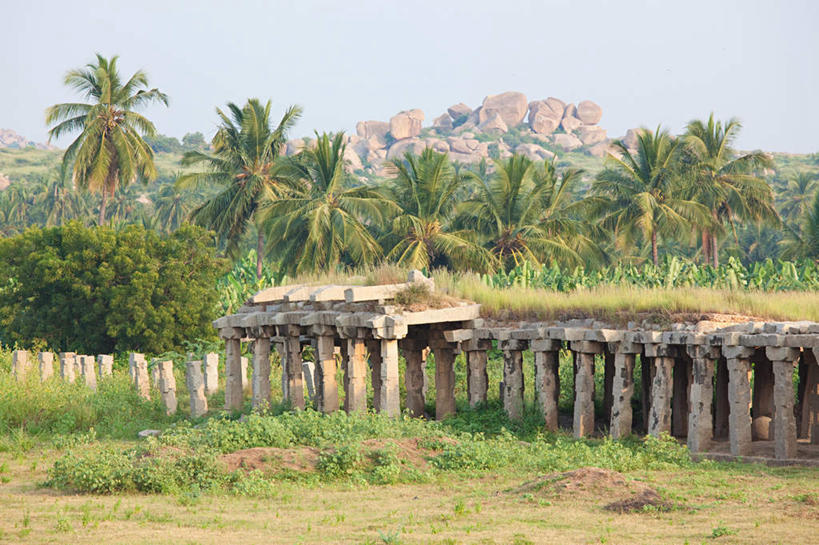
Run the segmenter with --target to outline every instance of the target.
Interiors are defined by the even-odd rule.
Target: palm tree
[[[271,101],[263,105],[258,99],[251,98],[242,109],[232,102],[227,105],[228,114],[217,108],[217,112],[222,122],[213,139],[213,153],[197,150],[186,152],[182,161],[183,165],[202,165],[206,169],[200,172],[184,174],[177,179],[176,185],[180,188],[188,188],[206,184],[216,184],[222,188],[219,193],[194,209],[191,214],[191,219],[198,224],[214,230],[225,245],[229,254],[236,255],[240,242],[251,224],[255,224],[257,232],[257,278],[261,277],[265,245],[263,232],[256,216],[262,197],[280,196],[280,182],[276,173],[276,164],[287,138],[287,134],[301,115],[301,108],[295,105],[288,108],[277,126],[273,127],[270,120]]]
[[[786,237],[783,241],[783,250],[782,254],[783,258],[810,258],[815,260],[819,260],[819,192],[814,197],[811,207],[806,210],[802,218],[801,224],[798,229],[786,226]]]
[[[415,268],[456,265],[484,270],[491,266],[492,256],[474,241],[474,233],[468,230],[453,229],[451,223],[454,215],[458,192],[462,188],[464,177],[456,172],[446,155],[427,148],[418,156],[408,153],[402,158],[394,158],[389,165],[395,176],[390,186],[385,189],[385,195],[393,204],[397,211],[392,220],[389,231],[381,243],[389,250],[386,257],[404,266]]]
[[[804,213],[810,205],[816,190],[817,180],[815,174],[804,171],[793,172],[787,182],[787,185],[784,191],[784,201],[781,206],[781,215],[791,220],[797,220],[803,217]]]
[[[157,174],[153,159],[153,152],[142,137],[155,135],[154,124],[135,111],[155,102],[168,104],[168,97],[157,89],[148,89],[148,79],[145,71],[139,70],[123,83],[117,68],[117,55],[108,60],[97,53],[97,62],[86,65],[85,69],[70,70],[65,77],[65,84],[77,90],[90,102],[56,104],[46,110],[46,123],[53,126],[49,132],[49,141],[62,135],[78,131],[79,135],[68,147],[63,156],[63,173],[73,161],[73,178],[79,188],[101,193],[102,197],[99,213],[99,225],[105,224],[107,199],[120,187],[125,186],[137,179],[148,181],[155,179]]]
[[[315,147],[303,151],[297,156],[281,162],[280,176],[287,181],[287,191],[279,199],[275,195],[263,204],[260,212],[261,220],[268,235],[268,246],[279,258],[285,270],[296,273],[332,268],[344,260],[356,265],[371,263],[381,256],[381,248],[363,221],[368,218],[379,224],[383,222],[383,210],[386,206],[382,195],[368,187],[349,187],[349,177],[345,168],[344,152],[346,147],[343,133],[317,135]]]
[[[736,237],[735,222],[738,218],[756,223],[767,222],[774,223],[778,221],[770,186],[765,180],[754,175],[754,169],[773,166],[771,159],[767,154],[757,151],[739,156],[731,146],[742,126],[736,118],[724,123],[715,120],[712,112],[706,123],[696,119],[689,123],[684,138],[687,163],[691,165],[691,187],[689,197],[705,206],[711,212],[712,222],[700,226],[704,258],[707,263],[709,258],[715,268],[719,264],[717,236],[728,224]]]
[[[71,219],[82,218],[92,211],[86,197],[75,190],[71,181],[63,176],[56,176],[47,182],[42,193],[38,194],[38,206],[43,209],[45,225],[49,226],[62,225]]]
[[[189,215],[191,210],[191,196],[188,192],[182,191],[174,185],[165,185],[158,193],[155,202],[155,215],[156,223],[160,229],[166,232],[172,232],[179,228],[184,222]]]
[[[652,260],[655,265],[659,264],[658,247],[658,236],[673,237],[678,235],[694,221],[707,221],[707,210],[703,205],[682,196],[679,177],[675,169],[679,142],[671,137],[667,131],[658,127],[654,133],[646,129],[640,130],[636,155],[632,154],[622,141],[613,142],[620,157],[610,154],[608,160],[610,164],[598,174],[593,186],[594,197],[589,206],[602,216],[602,225],[610,229],[619,243],[633,243],[639,238],[650,243]]]
[[[567,170],[562,177],[557,175],[554,162],[536,163],[524,156],[515,154],[505,160],[494,161],[494,174],[490,176],[470,175],[479,184],[479,194],[459,205],[459,225],[470,228],[483,235],[486,240],[485,244],[497,262],[507,268],[528,261],[538,264],[545,259],[555,259],[576,264],[583,261],[576,250],[575,238],[581,233],[578,224],[568,213],[571,206],[571,188],[581,177],[582,171],[575,169]]]

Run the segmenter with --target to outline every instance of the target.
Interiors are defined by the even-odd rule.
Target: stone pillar
[[[289,400],[291,408],[301,410],[305,408],[302,359],[301,355],[300,332],[299,326],[293,325],[288,325],[280,327],[280,335],[284,337],[285,359],[283,362],[283,371],[287,378],[287,399]]]
[[[150,399],[150,380],[148,371],[147,362],[144,357],[134,359],[134,383],[139,396],[145,399]],[[143,356],[140,353],[139,356]]]
[[[595,424],[594,403],[594,393],[595,389],[594,378],[594,366],[595,354],[602,352],[602,346],[599,342],[585,341],[571,341],[571,350],[576,354],[575,361],[576,372],[575,377],[575,392],[573,422],[573,428],[574,436],[578,438],[587,436],[593,433]]]
[[[103,354],[97,356],[97,369],[99,378],[112,375],[113,371],[113,355],[107,355]]]
[[[714,413],[714,439],[719,438],[723,439],[728,437],[729,419],[730,407],[728,389],[728,373],[727,362],[723,357],[716,360],[715,365],[715,372],[716,376],[715,380]]]
[[[54,355],[52,352],[41,352],[38,354],[39,372],[41,381],[44,382],[52,377],[54,373],[53,363]]]
[[[522,419],[524,407],[524,379],[522,361],[522,351],[526,346],[524,341],[511,339],[500,341],[500,347],[503,352],[503,393],[502,398],[505,411],[511,420]]]
[[[129,374],[131,381],[135,383],[137,378],[137,369],[139,361],[144,361],[145,359],[144,355],[140,353],[129,353]]]
[[[75,361],[76,354],[72,352],[60,352],[59,358],[61,378],[65,381],[71,383],[75,381]],[[132,381],[134,380],[135,372],[132,375]]]
[[[357,412],[364,413],[367,409],[366,375],[367,371],[366,348],[364,339],[356,337],[348,339],[347,360],[345,367],[345,410],[349,413]]]
[[[646,356],[644,352],[641,356],[641,399],[642,427],[646,434],[648,433],[651,407],[651,391],[654,372],[654,367],[653,358]]]
[[[15,379],[19,382],[25,381],[30,365],[29,353],[25,350],[14,350],[12,353],[12,368]]]
[[[375,412],[381,412],[379,394],[381,386],[381,371],[382,363],[381,344],[379,340],[375,339],[366,341],[367,351],[369,358],[369,362],[371,374],[371,382],[373,390],[373,408]]]
[[[723,353],[727,360],[728,378],[728,395],[730,411],[729,416],[729,437],[731,454],[735,456],[743,456],[749,453],[752,439],[751,434],[751,420],[750,411],[751,401],[750,378],[751,368],[749,359],[753,353],[753,349],[740,346],[723,346]]]
[[[412,338],[405,338],[400,341],[400,347],[403,353],[406,363],[405,379],[406,397],[406,404],[411,416],[418,417],[424,415],[425,405],[425,390],[424,392],[425,363],[424,350],[427,345],[426,341]]]
[[[158,362],[157,366],[159,370],[159,383],[158,388],[160,392],[161,398],[166,409],[166,414],[171,415],[175,414],[177,409],[176,386],[175,377],[173,371],[173,361],[168,360]]]
[[[95,360],[94,356],[84,355],[79,356],[81,372],[85,385],[95,391],[97,387],[97,379],[95,367]]]
[[[314,361],[302,361],[303,381],[306,391],[308,400],[311,404],[314,402],[316,393],[315,376],[316,367]]]
[[[774,383],[773,390],[773,402],[775,454],[776,459],[791,459],[797,457],[797,446],[796,423],[794,411],[793,373],[799,359],[799,350],[794,348],[774,347],[766,347],[766,357],[771,363]]]
[[[253,344],[253,362],[252,385],[252,405],[254,409],[264,409],[269,408],[271,401],[271,390],[270,377],[271,373],[270,358],[270,353],[271,345],[270,338],[273,334],[270,328],[263,327],[258,330],[253,332],[258,335]]]
[[[219,370],[218,372],[219,355],[216,353],[208,353],[204,355],[204,389],[206,395],[213,395],[219,388],[218,384]]]
[[[188,389],[190,397],[190,409],[192,418],[198,418],[207,413],[208,409],[207,398],[205,394],[204,379],[202,368],[202,361],[188,361],[186,364],[186,385]]]
[[[623,341],[618,343],[614,358],[614,371],[612,379],[612,405],[609,432],[612,438],[620,439],[630,435],[632,431],[633,413],[631,402],[634,390],[634,372],[635,354],[642,352],[642,346]]]
[[[767,357],[764,349],[757,349],[751,359],[753,374],[752,401],[751,407],[752,419],[752,440],[773,440],[774,392],[774,379],[772,363]]]
[[[693,453],[703,452],[709,448],[713,437],[712,407],[714,375],[717,356],[711,348],[703,345],[687,345],[686,349],[692,360],[693,372],[690,391],[690,409],[688,423],[687,443],[689,450]]]
[[[398,359],[398,341],[395,339],[382,339],[380,343],[380,364],[379,368],[380,372],[379,389],[375,391],[374,397],[378,399],[378,411],[390,416],[400,416],[399,372]]]
[[[672,375],[674,364],[674,347],[662,344],[647,344],[643,347],[647,356],[653,359],[653,373],[651,385],[650,404],[648,427],[648,434],[658,438],[663,433],[671,433],[671,405],[673,390],[673,379]]]
[[[243,329],[238,328],[225,328],[220,330],[220,337],[225,340],[225,410],[232,411],[241,410],[243,403],[243,387],[241,375],[241,340],[244,335]]]
[[[152,360],[149,369],[150,371],[151,381],[154,388],[159,388],[159,373],[158,360]]]
[[[455,400],[454,389],[455,385],[454,366],[454,359],[455,355],[453,346],[442,339],[435,338],[430,340],[430,345],[435,358],[436,384],[436,420],[443,420],[445,417],[455,413]]]
[[[474,407],[482,403],[486,403],[488,390],[487,358],[488,358],[487,352],[491,347],[491,341],[487,340],[471,339],[462,343],[462,347],[465,351],[467,367],[467,391],[470,407]]]
[[[679,354],[680,357],[674,358],[672,378],[673,383],[672,398],[672,409],[671,414],[672,424],[672,428],[671,432],[674,437],[686,437],[688,430],[689,400],[689,362],[685,354]]]
[[[534,387],[537,405],[544,418],[544,428],[548,431],[557,431],[559,426],[558,418],[559,384],[559,353],[561,346],[561,342],[551,339],[538,339],[530,341],[530,346],[534,356]]]
[[[316,379],[317,385],[316,404],[319,411],[326,413],[337,411],[339,407],[338,388],[336,376],[337,366],[334,350],[334,336],[324,334],[317,337],[317,347],[316,352],[317,360]]]

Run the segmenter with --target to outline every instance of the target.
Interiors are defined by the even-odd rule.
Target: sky
[[[6,45],[0,57],[0,128],[11,128],[33,141],[47,140],[44,109],[57,102],[76,101],[78,97],[61,82],[66,71],[92,61],[95,53],[120,56],[120,69],[127,75],[144,68],[153,85],[170,95],[170,107],[152,107],[145,112],[161,133],[178,137],[198,130],[211,137],[217,125],[216,107],[254,97],[271,100],[277,118],[289,104],[300,104],[305,111],[292,136],[311,136],[314,130],[354,132],[357,120],[387,120],[401,109],[422,108],[428,125],[450,105],[461,102],[477,108],[486,95],[512,90],[523,92],[530,101],[553,96],[569,102],[591,99],[603,108],[602,126],[615,138],[631,127],[661,125],[678,134],[692,118],[705,118],[713,111],[721,120],[736,116],[744,125],[736,145],[741,148],[800,153],[819,152],[819,31],[819,0],[556,1],[414,0],[185,1],[0,0],[0,32]]]

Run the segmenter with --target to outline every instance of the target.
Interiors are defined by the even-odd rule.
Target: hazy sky
[[[299,103],[306,111],[293,136],[311,135],[313,129],[354,131],[356,120],[387,119],[399,110],[418,107],[425,111],[427,125],[450,105],[462,101],[475,108],[486,95],[509,90],[523,91],[530,100],[552,96],[574,102],[589,98],[603,106],[601,125],[616,137],[632,126],[663,124],[677,133],[688,120],[715,112],[721,119],[737,115],[745,125],[738,145],[775,151],[819,152],[819,0],[673,1],[432,1],[350,0],[338,2],[305,0],[291,2],[143,0],[139,2],[0,0],[0,34],[5,44],[0,59],[0,128],[12,128],[32,140],[45,141],[44,109],[53,103],[77,99],[61,82],[65,71],[91,61],[95,52],[120,55],[123,73],[145,68],[152,83],[170,95],[172,105],[147,111],[161,133],[177,136],[199,130],[211,136],[217,120],[214,109],[228,101],[242,102],[249,97],[272,98],[277,117],[288,104]]]

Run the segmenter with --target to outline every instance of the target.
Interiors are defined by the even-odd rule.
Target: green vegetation
[[[65,77],[65,84],[77,90],[93,103],[65,103],[52,106],[46,111],[46,123],[53,126],[49,132],[50,138],[58,138],[63,135],[79,131],[79,135],[68,147],[63,156],[63,171],[73,170],[72,179],[83,189],[102,194],[98,224],[103,225],[106,220],[106,205],[108,198],[112,198],[116,190],[138,179],[149,181],[158,177],[153,160],[153,152],[141,136],[154,136],[155,129],[152,123],[136,111],[155,102],[168,103],[168,97],[157,89],[148,89],[147,73],[139,70],[125,82],[119,75],[116,55],[109,60],[97,54],[96,63],[87,64],[85,69],[70,70]]]
[[[39,344],[61,350],[96,353],[133,349],[156,353],[182,348],[185,342],[213,336],[210,321],[216,317],[217,295],[213,288],[224,264],[215,255],[211,236],[202,229],[187,224],[170,235],[163,236],[135,225],[120,230],[104,227],[87,228],[74,221],[61,227],[33,228],[20,235],[0,240],[0,339],[7,344],[19,343],[24,346]]]

